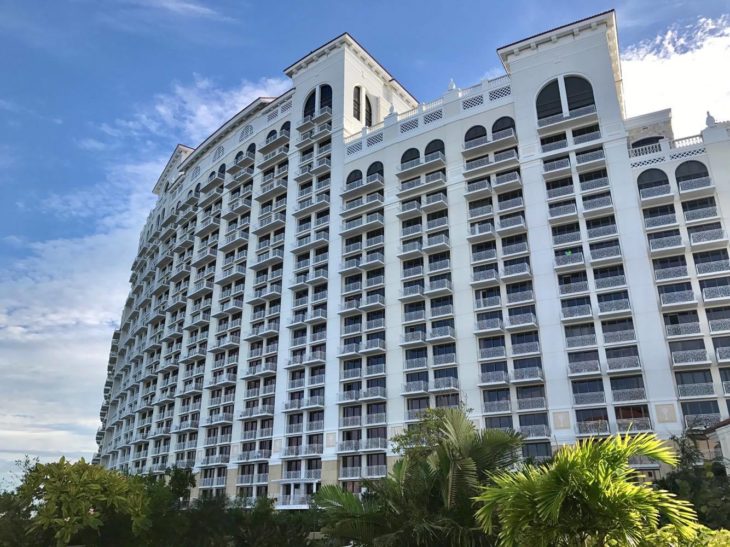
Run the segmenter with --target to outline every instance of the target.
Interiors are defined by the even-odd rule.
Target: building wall
[[[691,244],[671,251],[651,249],[645,217],[657,206],[672,204],[681,213],[682,203],[699,198],[715,197],[719,216],[706,222],[720,222],[724,228],[729,205],[726,179],[730,173],[730,136],[726,125],[707,127],[702,136],[630,150],[632,140],[657,132],[672,137],[669,111],[625,121],[616,83],[609,31],[604,23],[539,45],[509,58],[510,74],[467,89],[449,89],[439,100],[417,106],[361,48],[345,37],[326,53],[292,70],[293,91],[228,123],[195,152],[180,152],[181,164],[167,168],[161,192],[141,236],[140,255],[134,264],[130,294],[114,338],[98,436],[100,463],[133,472],[161,472],[168,465],[194,466],[200,484],[195,493],[277,497],[281,507],[301,507],[320,482],[340,482],[356,490],[362,477],[379,475],[382,461],[392,465],[394,454],[376,443],[352,451],[342,441],[367,438],[375,426],[343,426],[344,407],[358,407],[365,417],[371,404],[384,403],[387,415],[385,425],[389,438],[418,417],[409,405],[418,397],[428,397],[429,406],[452,405],[456,399],[470,408],[473,420],[482,427],[504,419],[535,449],[575,442],[578,437],[624,430],[628,421],[621,407],[646,413],[643,424],[664,439],[685,429],[686,413],[681,404],[695,401],[714,401],[718,409],[708,419],[728,417],[724,331],[714,331],[703,308],[719,308],[730,302],[730,294],[711,300],[666,305],[659,295],[653,259],[685,256],[689,282],[700,296],[704,279],[726,279],[730,265],[699,279],[694,270]],[[596,111],[547,123],[537,121],[536,99],[544,85],[557,78],[564,113],[568,113],[564,76],[579,75],[591,82]],[[289,148],[276,163],[287,163],[286,185],[272,194],[281,200],[273,213],[286,215],[286,221],[263,228],[269,213],[264,177],[267,156],[259,152],[271,130],[290,124]],[[363,282],[381,271],[385,281],[360,290],[362,299],[383,290],[384,328],[377,323],[359,334],[344,332],[358,314],[364,326],[381,305],[346,309],[348,279],[359,274]],[[324,137],[308,137],[303,105],[312,89],[321,94],[321,85],[332,86],[332,112],[313,124],[317,131],[331,121]],[[301,413],[305,422],[323,410],[322,447],[309,454],[285,453],[293,438],[307,445],[309,432],[297,433],[289,416]],[[386,395],[354,393],[355,378],[345,378],[346,362],[384,355],[384,373],[367,375],[364,367],[359,390],[385,383]],[[689,158],[706,164],[711,184],[680,193],[674,169]],[[319,284],[296,281],[303,252],[327,252],[327,275]],[[710,371],[714,393],[680,396],[674,372]],[[664,317],[677,311],[697,311],[700,333],[668,340]],[[256,144],[253,176],[227,173],[222,181],[206,184],[222,162],[230,169],[239,153]],[[636,179],[648,167],[664,169],[671,190],[643,199]],[[373,127],[352,118],[352,88],[358,84],[373,99]],[[614,400],[620,376],[642,376],[645,396],[642,400]],[[709,358],[677,365],[677,340],[703,340]],[[428,145],[439,139],[444,144],[443,158],[404,168],[402,154],[414,147],[422,158]],[[632,320],[635,339],[610,343],[602,324],[614,320]],[[589,380],[601,386],[606,400],[578,405],[574,383]],[[365,176],[375,161],[383,164],[383,177],[360,188],[347,186],[349,174],[359,169]],[[582,375],[571,373],[576,352],[597,352],[599,369]],[[624,267],[625,286],[606,289],[597,275],[604,267]],[[360,240],[366,248],[371,234],[383,232],[370,251],[346,247],[360,228],[349,228],[358,216],[371,228],[360,231]],[[580,320],[566,318],[565,306],[574,298],[589,298],[592,313]],[[588,236],[596,219],[615,217],[616,235],[608,239]],[[565,337],[572,325],[594,328],[595,342],[577,346]],[[638,359],[633,370],[616,368],[615,348],[636,347]],[[276,373],[257,372],[259,346],[275,348]],[[320,392],[314,373],[324,366],[324,401],[312,399],[306,409],[290,409],[300,395],[306,399]],[[505,358],[494,358],[484,353],[480,340],[504,336]],[[464,146],[466,132],[477,124],[487,128],[488,138],[479,148]],[[509,323],[511,310],[534,305],[536,325]],[[402,232],[416,218],[407,208],[419,198],[423,235],[404,236]],[[561,276],[584,272],[588,291],[567,292]],[[500,305],[477,309],[476,301],[481,288],[500,291]],[[362,346],[354,355],[346,352],[347,341],[361,335],[362,343],[383,335],[384,348]],[[504,326],[492,332],[478,326],[480,314],[501,312]],[[520,333],[537,333],[539,350],[531,355],[516,346]],[[306,251],[303,218],[325,222],[306,230],[314,237],[327,228],[328,234]],[[255,312],[267,298],[267,321],[279,330],[260,335],[252,331],[262,322]],[[580,237],[568,244],[555,242],[558,227],[579,225]],[[532,283],[532,299],[523,303],[509,302],[517,283]],[[492,124],[508,116],[514,121],[514,133],[493,139]],[[629,309],[610,309],[604,295],[626,291]],[[476,260],[473,245],[493,242],[497,259]],[[486,397],[508,390],[506,411],[483,406]],[[410,370],[409,349],[424,348],[428,366]],[[597,244],[617,239],[621,255],[599,258]],[[404,268],[412,257],[422,256],[426,272],[405,278]],[[268,404],[273,395],[274,412],[263,417],[242,416],[248,407]],[[348,259],[383,253],[382,264],[348,267]],[[430,274],[429,256],[449,251],[448,267]],[[413,321],[405,313],[408,302],[424,302],[426,319]],[[299,310],[326,309],[326,321],[298,321]],[[525,357],[541,364],[541,377],[525,377],[520,367]],[[240,312],[224,288],[231,283],[244,283]],[[426,293],[413,299],[402,292],[412,280],[422,279]],[[455,345],[454,364],[436,362],[438,348]],[[441,371],[455,369],[459,383],[449,389],[438,381]],[[495,263],[501,275],[492,282],[481,282],[479,270]],[[679,219],[676,225],[686,243],[698,222]],[[257,296],[260,288],[281,285],[280,311],[275,298]],[[451,309],[435,319],[429,305],[451,297]],[[430,382],[421,393],[406,384],[416,371]],[[605,168],[608,182],[587,184],[584,175]],[[238,205],[233,193],[251,185],[250,206]],[[481,199],[492,198],[492,213],[474,213],[470,208]],[[512,259],[529,260],[529,271],[510,276]],[[600,132],[575,142],[573,132],[597,124]],[[550,149],[540,139],[565,133],[565,144]],[[525,234],[529,251],[509,247],[513,235]],[[493,222],[495,235],[475,235],[475,224]],[[503,361],[509,374],[497,383],[489,371]],[[424,342],[405,341],[411,328],[425,328]],[[522,396],[544,389],[545,409]],[[554,180],[572,180],[572,192],[551,190]],[[447,233],[449,242],[428,247],[429,234]],[[265,250],[283,249],[282,256],[260,266]],[[353,205],[352,199],[382,192],[382,200]],[[524,228],[508,228],[509,214],[524,215]],[[243,424],[258,421],[257,439],[247,439]],[[406,246],[416,236],[427,248],[413,255]],[[326,344],[326,359],[299,358]],[[248,241],[229,243],[230,229],[243,230]],[[431,292],[427,288],[448,274],[451,285]],[[726,234],[711,241],[712,249],[727,251]],[[267,378],[276,378],[271,395],[257,391]],[[287,469],[295,465],[312,472],[292,479]],[[193,341],[195,333],[207,328],[206,348]],[[193,279],[199,274],[214,282],[210,292]],[[452,334],[431,334],[436,325],[453,325]],[[304,345],[295,344],[294,333],[304,328],[308,337]],[[575,209],[561,216],[555,205],[575,203]],[[229,345],[216,346],[225,331],[236,337]],[[555,160],[568,157],[570,167],[553,170]],[[235,393],[230,402],[213,400],[215,394]],[[307,199],[329,194],[329,201],[310,205]],[[344,464],[359,455],[361,472]],[[306,157],[312,138],[317,143],[313,161]],[[596,197],[610,191],[610,201],[598,206]],[[439,228],[438,211],[447,211],[448,222]],[[521,190],[521,204],[503,199]],[[198,418],[201,423],[184,432],[180,427]],[[482,176],[489,178],[487,189],[475,189]],[[189,275],[178,271],[178,266],[193,262]],[[192,380],[202,374],[203,388],[192,388]],[[233,380],[226,385],[220,371],[231,371]],[[326,284],[326,300],[312,302]],[[184,246],[188,234],[195,234],[193,248]],[[289,382],[304,370],[302,385]],[[270,434],[263,425],[268,415],[273,420]],[[563,260],[582,253],[583,263]],[[188,198],[201,181],[205,190]],[[205,442],[213,430],[224,436]],[[365,216],[382,211],[382,221]],[[210,306],[210,319],[197,321]],[[325,339],[314,339],[326,324]],[[297,300],[306,291],[306,309]],[[490,157],[475,168],[474,158]],[[283,233],[283,239],[267,243],[277,233]],[[311,177],[308,164],[321,172]],[[250,215],[250,228],[239,215]],[[534,427],[545,416],[545,428]]]

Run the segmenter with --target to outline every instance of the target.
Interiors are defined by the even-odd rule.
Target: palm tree
[[[489,545],[490,541],[475,523],[472,500],[491,473],[508,468],[518,460],[521,437],[517,434],[494,430],[478,431],[462,409],[448,409],[436,415],[436,427],[425,452],[421,446],[406,451],[385,479],[367,483],[367,493],[361,496],[345,491],[338,486],[323,486],[315,497],[315,502],[323,511],[323,532],[330,538],[341,541],[350,541],[357,545],[390,546],[474,546]]]
[[[502,472],[493,476],[493,485],[484,487],[476,499],[481,505],[475,516],[485,532],[491,533],[497,520],[499,524],[499,546],[510,547],[521,545],[580,547],[614,545],[636,545],[657,529],[661,516],[671,523],[683,538],[690,538],[695,534],[696,516],[690,504],[638,480],[637,473],[629,466],[629,457],[643,456],[671,465],[676,464],[676,458],[670,449],[652,434],[613,436],[602,441],[591,439],[583,443],[562,448],[548,465],[541,467],[528,466],[516,472]]]

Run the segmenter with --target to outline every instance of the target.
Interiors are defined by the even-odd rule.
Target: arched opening
[[[181,208],[182,204],[179,200],[176,205],[176,211],[177,211]]]
[[[356,85],[353,89],[353,117],[358,120],[362,119],[361,118],[361,87]]]
[[[362,180],[362,172],[359,170],[354,170],[348,174],[346,181],[346,184],[350,184]]]
[[[561,114],[562,110],[558,80],[553,80],[544,87],[537,96],[536,105],[538,120]]]
[[[272,130],[267,134],[266,141],[267,142],[269,142],[277,138],[277,132],[276,130]]]
[[[237,162],[241,161],[244,156],[244,152],[243,151],[239,151],[236,155],[234,159],[234,163],[239,163]]]
[[[208,178],[209,181],[215,178],[216,177],[216,173],[215,171],[211,171]]]
[[[669,186],[668,178],[665,172],[656,168],[651,168],[644,171],[638,176],[637,181],[640,193],[644,199],[653,195],[659,195],[665,193],[659,190],[651,190],[657,188],[665,188],[668,192]]]
[[[675,175],[677,182],[709,177],[709,174],[705,165],[697,160],[691,160],[682,163],[676,168]]]
[[[487,133],[486,128],[480,125],[477,125],[470,128],[466,133],[464,139],[465,143],[468,144],[479,139],[486,139]]]
[[[198,183],[195,188],[195,192],[197,195],[200,191],[201,186],[200,183]]]
[[[224,177],[226,169],[226,165],[227,164],[223,163],[219,166],[218,171],[219,176]]]
[[[372,110],[372,106],[369,98],[366,94],[365,101],[365,126],[370,127],[372,126],[373,122]]]
[[[247,148],[247,153],[250,155],[255,155],[256,149],[256,145],[253,143],[251,143]]]
[[[439,138],[428,143],[425,149],[424,155],[427,160],[430,157],[439,153],[444,154],[445,148],[444,143]]]
[[[632,141],[631,148],[638,148],[652,145],[657,144],[664,138],[660,136],[652,136],[650,137],[646,137],[633,142]]]
[[[288,121],[281,126],[280,130],[280,134],[289,134],[290,130],[290,122]]]
[[[515,127],[515,123],[513,119],[507,115],[496,120],[492,126],[492,138],[495,139],[495,135],[504,135],[511,130],[513,131]]]
[[[384,174],[384,169],[383,165],[380,161],[376,161],[369,166],[367,170],[367,176],[369,180],[373,176],[379,175],[382,177]]]
[[[415,148],[410,148],[404,152],[401,158],[401,165],[403,165],[413,161],[416,161],[420,159],[420,152]]]
[[[306,100],[304,106],[303,113],[304,117],[309,117],[314,116],[315,111],[316,107],[316,94],[314,90],[309,94]]]
[[[569,76],[565,78],[565,89],[567,98],[568,108],[571,112],[577,109],[595,105],[595,102],[591,84],[584,78],[577,76]]]
[[[330,85],[325,84],[320,87],[320,102],[319,106],[320,110],[328,107],[331,108],[332,104],[332,89]]]
[[[189,190],[187,196],[188,198],[192,196],[193,194],[193,190]]]

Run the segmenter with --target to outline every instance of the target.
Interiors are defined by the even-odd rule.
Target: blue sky
[[[730,118],[730,82],[717,65],[730,66],[730,5],[729,1],[593,2],[534,2],[329,1],[246,3],[239,0],[36,0],[29,2],[0,0],[0,186],[3,193],[0,218],[0,474],[9,461],[26,452],[54,458],[63,451],[75,456],[92,452],[109,339],[127,291],[128,270],[135,250],[138,231],[153,200],[149,192],[160,169],[177,141],[194,146],[222,121],[258,95],[277,94],[289,86],[280,70],[344,30],[350,32],[420,100],[429,101],[443,93],[451,77],[463,88],[502,71],[495,50],[498,46],[607,9],[616,8],[629,114],[673,106],[678,136],[699,132],[708,107],[719,120]]]

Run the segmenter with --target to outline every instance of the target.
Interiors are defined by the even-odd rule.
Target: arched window
[[[358,120],[362,119],[361,118],[361,86],[355,86],[353,90],[353,117]]]
[[[332,89],[330,85],[325,84],[320,87],[320,102],[319,106],[320,110],[330,106],[331,109],[332,103]]]
[[[365,126],[370,127],[372,126],[373,122],[372,110],[372,106],[369,98],[366,94],[365,101]]]
[[[677,182],[692,180],[709,176],[706,166],[700,162],[695,160],[691,160],[682,163],[676,168],[675,175]]]
[[[223,163],[219,166],[218,170],[218,174],[223,177],[225,176],[226,166],[226,165],[227,164]]]
[[[247,153],[249,153],[255,155],[256,149],[256,145],[253,143],[251,143],[247,148]]]
[[[577,109],[594,105],[595,103],[591,84],[584,78],[576,76],[569,76],[565,78],[565,89],[567,98],[568,108],[571,112]]]
[[[287,121],[281,126],[280,130],[280,134],[286,133],[287,135],[290,131],[290,123],[291,122]]]
[[[193,190],[191,190],[193,189],[189,190],[187,196],[188,198],[192,196],[193,194]]]
[[[428,143],[425,149],[424,155],[426,158],[434,154],[440,153],[443,154],[445,150],[445,147],[443,141],[437,139]]]
[[[182,204],[179,200],[176,205],[176,211],[177,211],[181,208]]]
[[[383,165],[380,161],[376,161],[369,166],[367,170],[367,174],[368,178],[373,175],[379,175],[383,176],[384,173],[384,169]]]
[[[659,136],[653,136],[649,137],[646,137],[633,142],[632,141],[631,148],[638,148],[655,144],[658,144],[663,137]]]
[[[277,134],[276,130],[272,130],[267,134],[266,141],[266,142],[270,142],[272,140],[276,139],[277,135]]]
[[[466,144],[474,140],[486,137],[487,135],[486,129],[482,125],[477,125],[472,127],[466,132],[464,140]]]
[[[306,99],[303,112],[304,117],[313,116],[315,112],[316,106],[316,92],[313,90]]]
[[[415,148],[410,148],[404,152],[401,158],[401,164],[405,164],[412,161],[420,159],[420,152]]]
[[[500,118],[496,120],[492,126],[492,138],[495,138],[494,135],[511,129],[514,130],[515,126],[514,120],[510,116],[506,116]]]
[[[560,97],[559,85],[557,80],[553,80],[544,87],[539,93],[536,101],[537,115],[538,119],[542,119],[562,113],[562,109]]]
[[[656,187],[669,186],[668,178],[665,172],[656,168],[651,168],[640,173],[637,179],[638,186],[640,191]]]
[[[236,155],[234,161],[234,163],[237,163],[243,159],[244,153],[243,151],[239,151]]]
[[[348,174],[346,181],[347,184],[362,180],[362,172],[359,170],[354,170]]]
[[[201,186],[199,182],[195,187],[195,192],[197,195],[200,191]]]

